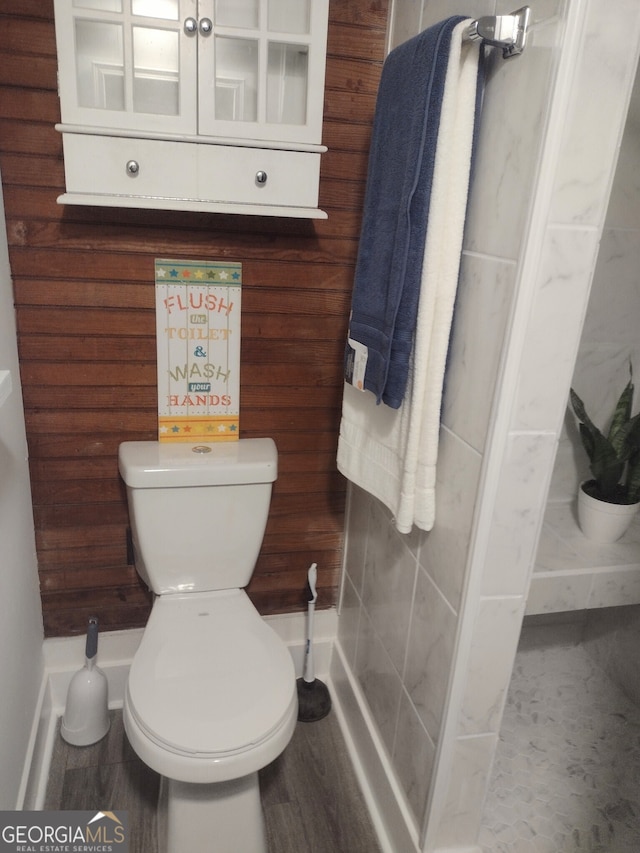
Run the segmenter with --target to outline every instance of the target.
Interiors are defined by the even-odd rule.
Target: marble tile
[[[640,709],[626,698],[580,645],[538,647],[518,650],[479,837],[482,852],[489,853],[635,853],[640,847]]]
[[[555,192],[551,212],[551,221],[558,223],[599,225],[604,218],[612,167],[625,116],[626,103],[619,93],[626,92],[635,71],[626,52],[620,49],[620,21],[624,19],[626,32],[623,39],[629,44],[637,44],[640,37],[640,8],[635,0],[618,0],[615,15],[611,15],[611,7],[596,0],[589,0],[584,6],[583,16],[585,31],[584,46],[575,70],[576,95],[565,119],[563,148],[557,171]]]
[[[569,611],[585,609],[588,603],[592,580],[589,574],[553,576],[534,574],[528,593],[525,613],[528,615]]]
[[[550,434],[535,434],[525,433],[510,435],[500,475],[490,531],[482,589],[482,595],[524,595],[526,591],[531,564],[534,557],[540,524],[540,516],[543,511],[548,472],[553,460],[556,438]]]
[[[609,607],[640,602],[640,518],[636,519],[627,533],[616,543],[602,545],[586,539],[580,530],[576,519],[575,504],[560,504],[550,503],[547,507],[528,596],[526,612],[530,614],[589,608]]]
[[[407,694],[403,692],[400,699],[400,705],[393,757],[394,767],[416,820],[417,826],[421,824],[432,777],[435,757],[435,747]]]
[[[482,817],[483,807],[491,764],[498,739],[497,733],[456,739],[452,768],[442,818],[439,823],[435,846],[431,849],[446,850],[469,849],[469,839],[475,838]]]
[[[580,559],[575,549],[565,542],[556,528],[546,520],[542,528],[536,553],[534,573],[542,573],[565,572],[580,566]],[[547,507],[547,518],[552,510],[557,510],[570,520],[571,525],[575,524],[573,517],[574,509],[564,504],[560,505],[550,504]]]
[[[637,230],[607,229],[603,232],[583,332],[583,341],[597,343],[612,343],[634,355],[640,370],[640,344],[637,331],[637,319],[640,314],[640,281],[637,273],[640,268],[640,213],[635,225]],[[627,184],[623,176],[615,184]]]
[[[522,622],[523,597],[511,598],[493,598],[481,600],[473,633],[474,637],[468,669],[466,688],[459,721],[458,729],[459,735],[471,735],[490,732],[498,733],[504,700],[510,676]]]
[[[405,538],[388,521],[380,506],[376,505],[372,510],[371,520],[374,545],[369,551],[362,593],[362,601],[378,637],[399,674],[403,671],[417,566],[416,558],[406,545]]]
[[[640,176],[637,165],[640,160],[640,134],[638,130],[640,123],[640,73],[637,69],[634,86],[630,101],[628,115],[617,164],[617,174],[624,175],[625,179],[614,182],[607,212],[606,222],[608,227],[637,229],[640,221]]]
[[[392,752],[402,685],[401,679],[376,633],[368,616],[363,611],[360,622],[355,670],[355,674],[363,691],[383,741],[389,753]]]
[[[484,452],[497,378],[514,291],[516,267],[513,262],[463,253],[443,397],[442,423],[458,435],[479,452]]]
[[[582,339],[572,379],[572,386],[581,398],[591,418],[600,429],[607,430],[618,399],[629,379],[629,361],[632,351],[625,343],[613,341],[607,342]],[[576,455],[583,465],[585,453],[581,443],[575,419],[572,414],[573,428],[567,431],[576,448]],[[613,338],[613,328],[608,335]]]
[[[594,568],[603,569],[607,568],[636,567],[640,566],[640,516],[636,516],[629,529],[621,539],[612,544],[599,544],[587,539],[579,528],[576,515],[575,502],[569,504],[551,504],[546,508],[545,522],[562,541],[576,554],[579,568],[584,569]],[[562,570],[560,563],[548,567],[557,570]],[[537,563],[536,570],[543,567]]]
[[[598,233],[592,230],[548,228],[539,268],[537,287],[529,318],[519,376],[518,392],[512,420],[512,430],[517,431],[531,430],[559,432],[561,425],[580,339],[583,311],[578,310],[581,303],[586,308],[589,288],[598,248]]]
[[[343,581],[342,596],[338,624],[338,637],[347,661],[352,670],[355,666],[356,654],[361,607],[361,603],[356,591],[348,575],[345,575]]]
[[[640,603],[640,566],[632,569],[619,569],[595,573],[592,578],[592,584],[587,606],[589,608],[609,607]]]
[[[475,502],[479,484],[482,458],[477,452],[446,429],[441,428],[436,489],[437,502],[435,527],[423,538],[418,557],[420,563],[449,602],[452,608],[458,610],[467,560]]]
[[[402,43],[421,31],[447,18],[452,14],[467,15],[473,18],[481,16],[494,14],[495,0],[460,0],[453,11],[449,0],[403,0],[392,4],[392,33],[391,44],[392,48]]]
[[[433,742],[437,743],[441,725],[448,683],[448,677],[455,645],[457,620],[453,611],[424,570],[419,569],[412,615],[404,683],[414,705]]]
[[[494,51],[487,66],[486,96],[484,100],[463,245],[466,250],[506,259],[517,259],[526,229],[535,178],[537,174],[547,107],[555,70],[558,24],[550,23],[532,28],[526,52],[506,63],[498,51]],[[487,211],[491,211],[491,227],[487,227]]]
[[[557,16],[562,13],[565,5],[565,0],[535,0],[530,5],[531,10],[530,25],[535,26]],[[496,5],[496,14],[510,14],[515,8],[512,0],[497,0]]]
[[[362,589],[367,548],[369,543],[369,521],[373,499],[369,494],[359,487],[349,483],[349,506],[348,531],[344,564],[346,572],[350,577],[356,591],[360,596]]]
[[[494,15],[495,0],[459,0],[453,10],[449,0],[423,0],[423,8],[421,26],[423,29],[436,23],[444,19],[453,14],[467,15],[472,18],[474,18],[484,15]]]
[[[640,608],[635,607],[623,608],[618,607],[596,609],[585,613],[585,621],[581,639],[583,647],[589,655],[605,672],[609,671],[608,663],[614,651],[617,629],[624,626],[626,612],[633,610],[640,611]],[[632,659],[633,666],[636,667],[635,654]]]
[[[559,440],[548,494],[548,502],[553,503],[570,503],[575,500],[579,484],[588,477],[588,462],[577,433],[574,416],[567,411],[565,415],[565,425],[570,417],[573,429],[571,436],[568,435],[564,426]]]

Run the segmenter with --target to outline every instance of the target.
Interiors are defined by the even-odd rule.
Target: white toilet
[[[173,853],[200,850],[212,853],[267,853],[257,773],[283,751],[292,736],[297,717],[296,679],[292,659],[284,643],[259,615],[243,589],[251,578],[264,535],[273,483],[277,475],[277,451],[272,439],[249,439],[203,445],[127,441],[119,447],[119,470],[126,485],[137,572],[156,595],[143,637],[130,669],[123,710],[124,727],[136,754],[162,777],[159,807],[159,850]]]

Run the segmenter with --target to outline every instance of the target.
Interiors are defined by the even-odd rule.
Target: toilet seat
[[[162,595],[156,599],[139,648],[131,665],[125,700],[125,725],[136,752],[143,741],[144,760],[164,775],[186,781],[213,781],[243,775],[238,769],[250,767],[250,772],[267,764],[275,747],[280,753],[291,736],[297,714],[297,699],[295,673],[290,654],[282,641],[260,616],[242,589],[210,592]]]

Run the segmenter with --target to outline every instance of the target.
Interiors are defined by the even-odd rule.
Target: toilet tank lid
[[[126,484],[133,488],[163,488],[197,486],[265,483],[274,481],[277,477],[277,451],[275,443],[271,438],[243,439],[231,442],[192,443],[163,443],[156,441],[134,441],[122,443],[119,448],[119,471]]]

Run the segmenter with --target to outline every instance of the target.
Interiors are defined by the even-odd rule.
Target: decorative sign
[[[158,391],[158,441],[171,442],[227,441],[239,439],[240,318],[242,265],[238,263],[207,262],[155,259]]]

